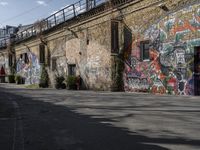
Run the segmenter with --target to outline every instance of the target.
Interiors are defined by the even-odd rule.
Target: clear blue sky
[[[77,0],[0,0],[0,27],[7,25],[12,25],[17,26],[20,24],[24,25],[33,23],[39,19],[45,18],[49,16],[52,13],[60,9],[65,6],[73,3],[79,1]]]

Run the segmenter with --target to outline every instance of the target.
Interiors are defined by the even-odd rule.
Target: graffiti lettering
[[[37,84],[39,83],[40,75],[40,71],[41,73],[40,68],[41,68],[39,62],[39,61],[35,54],[34,54],[30,52],[28,52],[27,55],[28,55],[29,63],[25,63],[21,58],[18,59],[17,64],[16,70],[17,74],[21,75],[25,80],[25,84]]]
[[[128,84],[131,89],[139,89],[146,90],[150,87],[149,86],[147,79],[143,78],[144,79],[136,78],[128,78]]]
[[[162,93],[185,95],[190,95],[194,94],[194,84],[195,82],[193,77],[194,55],[194,47],[200,46],[200,37],[198,33],[200,32],[200,10],[199,8],[200,4],[196,4],[192,6],[188,9],[183,9],[178,11],[173,14],[166,17],[161,20],[156,24],[151,25],[144,33],[144,38],[150,40],[150,62],[146,63],[145,62],[135,61],[134,57],[138,57],[135,52],[139,50],[136,46],[131,52],[129,58],[131,58],[131,66],[126,66],[125,72],[125,89],[134,91],[135,90],[140,91],[140,89],[148,88],[150,92],[155,93]],[[145,77],[146,81],[143,85],[141,79],[141,78]],[[136,39],[140,41],[144,39]]]

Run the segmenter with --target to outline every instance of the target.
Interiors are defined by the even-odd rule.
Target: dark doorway
[[[39,53],[40,59],[40,63],[43,64],[45,63],[45,45],[44,44],[40,44],[39,47]]]
[[[119,22],[115,21],[112,21],[111,24],[111,52],[114,53],[118,53],[119,51]]]
[[[132,31],[128,26],[124,26],[124,50],[128,55],[129,57],[131,55],[132,45],[132,40],[133,42],[132,35]]]
[[[195,47],[194,56],[194,95],[199,96],[200,96],[200,45],[199,47]]]

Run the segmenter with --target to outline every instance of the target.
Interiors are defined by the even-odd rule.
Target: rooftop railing
[[[45,19],[41,21],[37,22],[32,26],[23,31],[17,33],[16,36],[16,41],[22,40],[35,35],[42,31],[45,31],[52,28],[77,16],[90,10],[91,9],[96,7],[106,2],[106,0],[81,0],[73,4],[69,5],[58,11],[53,14]]]
[[[91,9],[96,7],[106,2],[106,0],[79,0],[79,1],[73,4],[65,6],[64,8],[54,13],[45,19],[41,21],[36,22],[36,23],[22,31],[17,32],[15,36],[15,41],[20,41],[28,38],[38,34],[39,32],[47,30],[54,27],[55,26],[60,24],[77,16],[90,10]],[[6,47],[9,42],[9,38],[3,38],[1,39],[0,40],[0,48],[2,48]]]
[[[41,21],[39,21],[35,23],[30,27],[25,29],[25,30],[17,32],[14,39],[16,41],[20,41],[28,38],[38,34],[39,33],[50,29],[73,18],[86,12],[107,2],[109,0],[80,0],[74,4],[68,5],[62,9],[54,13],[45,19]],[[114,4],[112,5],[116,5],[124,3],[128,1],[133,1],[131,0],[112,0],[110,1]],[[5,39],[1,40],[0,38],[0,48],[6,47],[6,44],[9,42],[8,39]]]

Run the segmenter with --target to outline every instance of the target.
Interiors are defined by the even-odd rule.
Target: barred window
[[[40,63],[45,63],[45,45],[41,44],[40,43],[39,47],[40,61]]]
[[[9,66],[11,67],[13,64],[13,55],[9,54]]]
[[[150,57],[149,53],[150,47],[149,41],[142,41],[141,43],[140,41],[141,55],[141,60],[149,60],[149,55]]]
[[[57,59],[56,58],[52,58],[52,71],[55,71],[57,67]]]
[[[111,24],[111,52],[114,53],[118,53],[119,51],[119,29],[118,31],[119,23],[116,21],[112,21]]]

